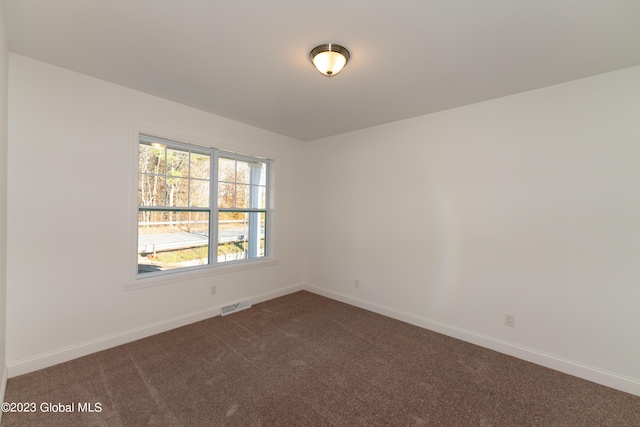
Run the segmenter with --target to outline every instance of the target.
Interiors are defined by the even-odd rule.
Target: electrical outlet
[[[217,285],[216,287],[215,285],[210,287],[210,295],[216,295],[217,293]]]
[[[360,281],[359,279],[355,279],[354,282],[354,287],[359,288],[360,286]]]
[[[505,313],[504,322],[506,326],[513,327],[515,326],[515,316],[516,315],[512,314]]]

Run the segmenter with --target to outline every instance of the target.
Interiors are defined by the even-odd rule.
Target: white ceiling
[[[640,64],[640,0],[253,0],[3,0],[9,48],[13,52],[151,94],[301,140],[311,140],[525,91]],[[312,68],[307,54],[315,45],[327,42],[339,43],[351,50],[351,60],[341,74],[328,80]]]

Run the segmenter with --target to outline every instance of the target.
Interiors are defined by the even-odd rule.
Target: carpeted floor
[[[4,413],[1,426],[378,426],[640,426],[640,398],[548,369],[306,292],[300,292],[253,306],[250,310],[201,322],[8,380],[5,402],[36,403],[36,413]],[[69,408],[71,413],[42,411]]]

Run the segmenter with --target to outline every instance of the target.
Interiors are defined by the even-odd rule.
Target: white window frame
[[[125,289],[129,290],[154,286],[239,270],[248,269],[276,264],[274,237],[274,200],[273,181],[275,160],[266,156],[246,154],[234,147],[217,148],[210,142],[193,136],[167,135],[167,131],[146,131],[132,124],[130,134],[131,192],[129,215],[131,221],[130,236],[126,252],[128,266],[125,281]],[[179,268],[141,274],[138,273],[138,218],[139,208],[138,203],[139,145],[142,139],[147,142],[154,141],[172,148],[194,150],[198,152],[210,152],[212,160],[210,176],[210,206],[208,210],[210,217],[209,248],[209,264],[205,265]],[[259,161],[267,164],[266,187],[266,207],[257,211],[265,212],[265,256],[222,262],[218,262],[218,218],[219,210],[217,201],[218,191],[218,165],[219,157],[232,158],[243,161]],[[169,207],[161,210],[174,210]],[[251,208],[246,211],[256,211]]]

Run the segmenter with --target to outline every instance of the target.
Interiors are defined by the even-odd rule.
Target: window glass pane
[[[254,184],[258,184],[266,186],[267,184],[267,164],[265,163],[261,163],[260,166],[260,182],[254,182]]]
[[[191,153],[190,177],[209,180],[210,178],[210,163],[211,165],[210,156],[207,154]]]
[[[151,161],[152,155],[151,150],[151,146],[147,145],[139,144],[139,162],[138,171],[142,173],[148,173],[152,171]]]
[[[237,161],[237,182],[240,183],[249,184],[251,177],[251,164],[247,162],[241,161]]]
[[[265,235],[266,213],[262,212],[220,212],[218,222],[219,229],[218,262],[220,263],[245,259],[257,258],[265,256]]]
[[[185,178],[167,177],[167,206],[186,207],[188,206],[188,190],[189,180]]]
[[[257,213],[258,212],[249,214],[249,216],[254,215],[258,224],[257,228],[259,244],[257,251],[256,257],[264,257],[266,254],[266,248],[265,244],[266,240],[266,213],[264,212]]]
[[[156,175],[139,174],[138,202],[139,206],[165,206],[164,178]]]
[[[138,206],[150,206],[147,204],[146,191],[145,180],[147,176],[142,174],[138,174]]]
[[[240,208],[250,208],[250,185],[238,184],[236,187],[236,203],[235,207]]]
[[[257,178],[257,182],[252,182],[252,184],[264,186],[266,186],[266,164],[264,163],[254,163],[254,170],[257,169],[256,173],[255,178]]]
[[[235,182],[235,165],[236,161],[232,159],[222,158],[222,156],[219,160],[219,166],[218,177],[219,181],[230,182]]]
[[[232,183],[228,183],[220,182],[218,185],[218,207],[223,208],[230,208],[235,207],[235,185]]]
[[[245,213],[241,212],[219,212],[219,242],[224,243],[239,240],[243,240],[246,233],[247,220],[245,217]]]
[[[202,180],[192,179],[190,183],[190,192],[189,196],[190,200],[190,207],[210,207],[209,200],[209,181]]]
[[[266,207],[266,188],[261,186],[252,186],[252,208],[265,209]]]
[[[189,153],[181,150],[171,149],[167,149],[167,174],[172,176],[189,177]]]
[[[182,268],[208,264],[209,252],[209,212],[140,211],[138,221],[138,274]]]
[[[150,145],[141,143],[139,146],[139,172],[143,173],[164,174],[165,169],[164,167],[165,151],[164,147],[154,147]]]

